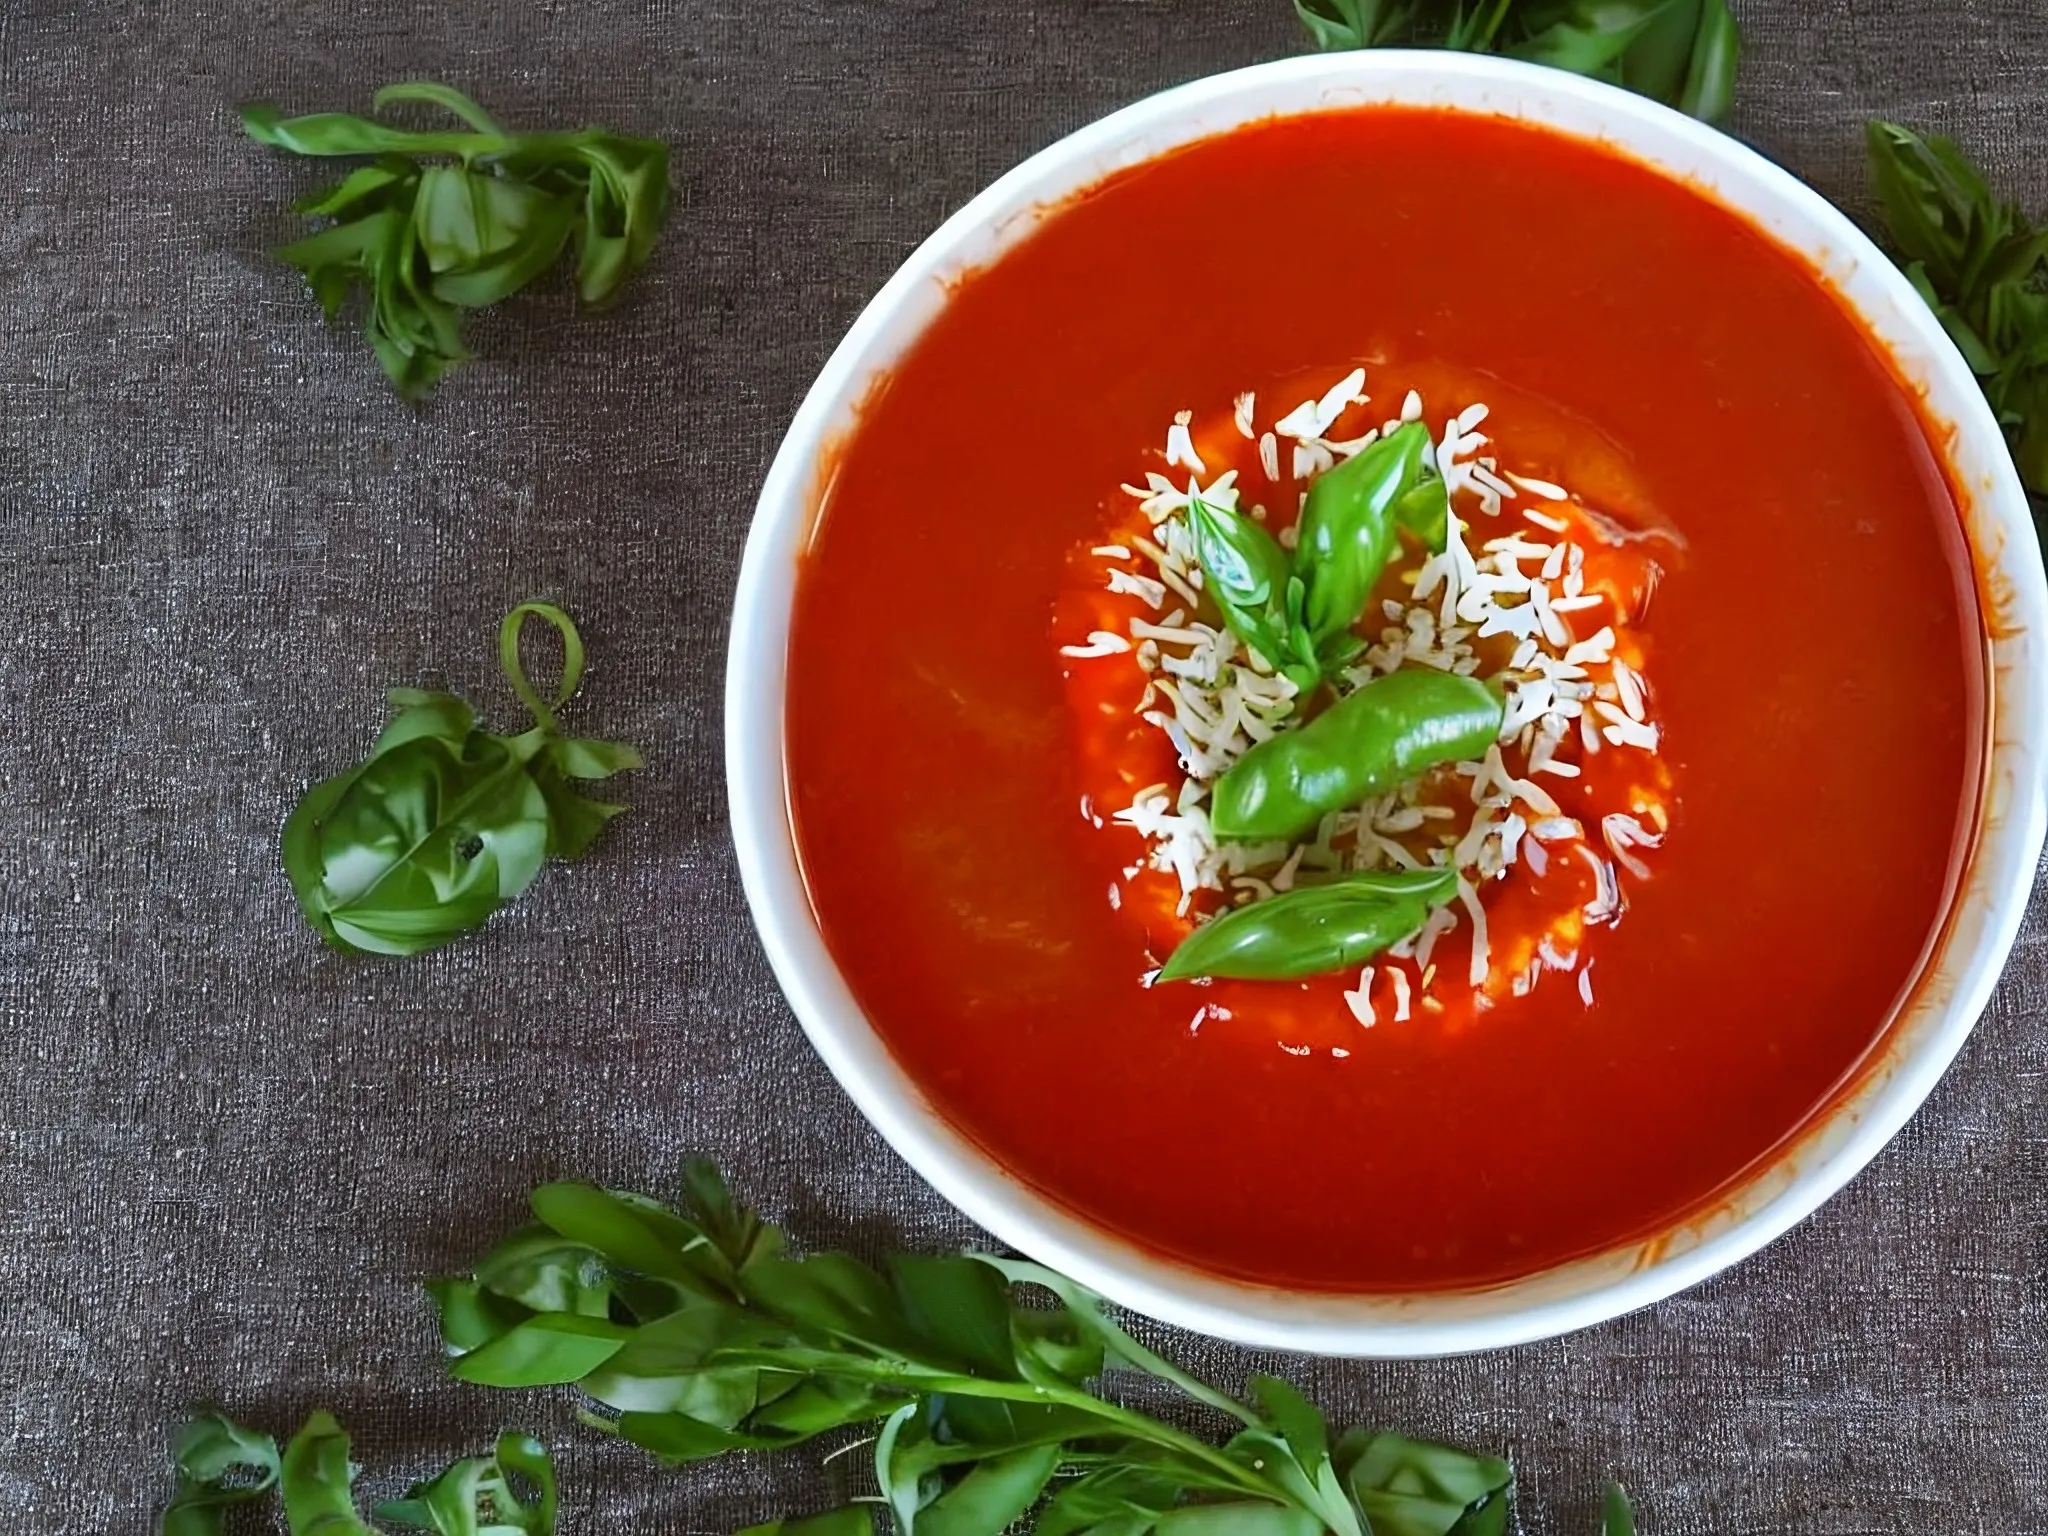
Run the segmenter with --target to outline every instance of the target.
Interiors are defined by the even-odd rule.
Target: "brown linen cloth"
[[[730,589],[758,480],[804,388],[865,299],[951,208],[1053,138],[1157,88],[1301,48],[1287,0],[347,0],[206,0],[153,4],[0,2],[0,564],[9,584],[0,683],[0,1301],[0,1531],[144,1532],[171,1487],[164,1443],[184,1403],[208,1399],[281,1432],[318,1404],[346,1418],[377,1497],[522,1423],[561,1446],[567,1532],[699,1533],[822,1505],[831,1491],[810,1453],[673,1472],[575,1425],[561,1394],[496,1395],[445,1381],[417,1280],[461,1265],[518,1220],[530,1185],[576,1174],[663,1192],[687,1149],[722,1158],[739,1189],[813,1245],[959,1244],[975,1237],[870,1131],[809,1050],[771,980],[743,910],[725,825],[719,716]],[[2031,924],[1990,1014],[1931,1103],[1873,1168],[1815,1219],[1734,1273],[1647,1312],[1559,1342],[1420,1365],[1281,1361],[1182,1336],[1164,1342],[1203,1372],[1233,1384],[1254,1365],[1292,1371],[1336,1414],[1513,1453],[1529,1532],[1590,1533],[1604,1477],[1628,1481],[1658,1534],[2048,1532],[2048,1136],[2042,1132],[2044,932]],[[598,122],[672,143],[682,192],[670,232],[616,314],[582,318],[557,286],[475,324],[477,355],[423,410],[397,400],[354,331],[326,328],[298,279],[263,254],[298,226],[284,205],[319,175],[242,138],[231,105],[365,109],[376,85],[415,76],[460,84],[513,124]],[[577,614],[595,660],[571,723],[648,749],[624,818],[583,864],[555,868],[480,937],[402,964],[324,952],[297,917],[276,856],[279,822],[307,781],[355,762],[380,724],[387,685],[443,682],[514,721],[491,651],[497,617],[537,593]],[[2048,10],[2033,0],[1737,0],[1749,38],[1736,131],[1862,213],[1861,123],[1874,112],[1957,132],[2030,207],[2048,206]]]

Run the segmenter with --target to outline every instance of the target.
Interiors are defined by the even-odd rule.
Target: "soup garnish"
[[[1258,432],[1256,395],[1237,395],[1228,416],[1175,412],[1165,440],[1165,468],[1126,488],[1139,505],[1087,551],[1120,615],[1096,611],[1086,640],[1060,647],[1065,663],[1136,670],[1136,713],[1171,744],[1179,779],[1144,783],[1110,819],[1145,836],[1150,852],[1112,899],[1120,911],[1172,906],[1159,982],[1208,978],[1291,980],[1378,960],[1346,999],[1361,1023],[1376,1019],[1376,989],[1401,1020],[1419,1003],[1438,1007],[1437,946],[1463,926],[1468,996],[1526,995],[1548,971],[1568,972],[1590,1000],[1586,930],[1621,919],[1628,878],[1642,879],[1670,824],[1671,781],[1659,758],[1640,623],[1676,542],[1627,528],[1548,481],[1513,475],[1487,449],[1485,405],[1466,406],[1431,437],[1420,395],[1409,391],[1397,416],[1345,437],[1345,426],[1369,400],[1361,367]],[[1495,893],[1511,881],[1526,888],[1510,924],[1488,917]],[[1586,776],[1601,752],[1626,759],[1621,770]]]

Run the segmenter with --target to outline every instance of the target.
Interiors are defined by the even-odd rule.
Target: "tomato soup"
[[[1255,124],[1116,175],[1049,215],[1025,241],[959,284],[925,334],[870,394],[833,467],[797,583],[787,690],[788,783],[804,876],[828,946],[870,1021],[941,1114],[1020,1178],[1103,1228],[1208,1272],[1295,1288],[1403,1292],[1492,1284],[1668,1229],[1769,1156],[1856,1072],[1912,985],[1944,917],[1972,804],[1982,715],[1981,628],[1954,499],[1915,406],[1853,317],[1802,261],[1699,193],[1597,148],[1505,120],[1380,107]],[[1287,404],[1357,365],[1375,422],[1408,395],[1483,400],[1499,461],[1602,507],[1626,546],[1657,542],[1656,571],[1629,567],[1655,701],[1657,846],[1566,984],[1476,990],[1396,1019],[1345,1004],[1346,980],[1158,983],[1159,927],[1132,915],[1145,841],[1115,818],[1096,718],[1130,712],[1129,683],[1078,681],[1076,603],[1102,572],[1076,564],[1132,518],[1124,484],[1168,465],[1161,427],[1192,408],[1195,448],[1227,442],[1232,401],[1247,392]],[[1612,751],[1553,791],[1594,795]]]

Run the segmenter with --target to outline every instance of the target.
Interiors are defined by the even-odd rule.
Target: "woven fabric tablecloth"
[[[524,1422],[562,1446],[569,1532],[715,1533],[825,1498],[808,1453],[673,1473],[574,1424],[562,1394],[507,1397],[446,1382],[417,1281],[460,1266],[515,1222],[533,1183],[570,1175],[665,1191],[687,1149],[719,1156],[741,1190],[812,1245],[959,1244],[975,1236],[870,1131],[812,1054],[771,980],[742,904],[725,822],[718,712],[729,597],[754,494],[783,425],[856,310],[943,215],[1029,152],[1149,90],[1301,48],[1287,0],[200,0],[154,5],[0,0],[0,700],[0,1531],[144,1532],[171,1487],[164,1440],[186,1402],[209,1399],[281,1432],[318,1404],[346,1418],[378,1496]],[[1797,1232],[1713,1284],[1588,1334],[1477,1358],[1413,1364],[1282,1362],[1183,1336],[1169,1346],[1223,1380],[1277,1364],[1340,1413],[1514,1454],[1529,1532],[1590,1533],[1603,1478],[1626,1479],[1658,1534],[2048,1531],[2048,1135],[2042,1127],[2048,937],[2031,923],[1991,1011],[1931,1103],[1863,1178]],[[461,84],[515,125],[592,121],[671,142],[683,194],[668,234],[619,312],[582,318],[560,288],[515,302],[473,327],[478,355],[422,410],[397,400],[354,331],[326,329],[298,279],[263,254],[297,226],[284,204],[319,174],[244,140],[232,104],[364,109],[377,84],[422,75]],[[322,950],[296,915],[275,851],[280,820],[308,780],[354,762],[381,722],[387,685],[445,683],[512,721],[490,637],[511,601],[551,594],[580,617],[595,661],[572,723],[649,748],[624,818],[583,864],[555,868],[481,936],[407,963],[359,962]],[[1750,40],[1734,129],[1856,212],[1867,212],[1859,129],[1873,112],[1956,133],[2031,207],[2048,206],[2048,9],[2033,0],[1737,0]]]

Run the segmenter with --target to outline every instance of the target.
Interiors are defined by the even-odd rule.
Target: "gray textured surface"
[[[9,586],[0,688],[0,1328],[0,1529],[139,1532],[169,1487],[161,1443],[181,1403],[209,1397],[278,1428],[321,1403],[350,1420],[379,1493],[521,1420],[568,1445],[569,1531],[720,1532],[812,1496],[805,1456],[671,1475],[575,1430],[559,1400],[510,1401],[443,1382],[414,1281],[459,1263],[513,1221],[532,1182],[570,1173],[659,1188],[685,1148],[722,1156],[743,1189],[813,1242],[956,1242],[971,1235],[869,1132],[802,1042],[751,938],[725,838],[717,718],[727,600],[754,489],[799,394],[861,302],[943,214],[1032,149],[1151,88],[1297,49],[1285,0],[592,0],[232,0],[149,6],[7,0],[0,12],[0,555]],[[1870,1172],[1810,1223],[1735,1273],[1649,1312],[1561,1342],[1443,1364],[1295,1366],[1337,1410],[1516,1453],[1529,1531],[1584,1532],[1608,1470],[1640,1489],[1655,1533],[2048,1532],[2048,1134],[2042,1130],[2048,937],[2033,923],[1991,1013],[1930,1105]],[[261,254],[291,226],[281,204],[312,177],[240,140],[228,104],[265,96],[296,109],[362,105],[375,84],[410,74],[449,78],[513,121],[590,118],[676,144],[688,200],[620,315],[584,321],[560,293],[520,302],[476,329],[482,355],[420,413],[396,402],[354,335],[326,332],[296,281]],[[367,743],[387,684],[441,679],[506,714],[488,636],[511,599],[554,594],[581,617],[596,663],[572,720],[651,747],[629,820],[473,942],[404,965],[356,964],[321,951],[294,916],[273,845],[295,791]],[[1856,208],[1860,119],[1877,111],[1958,130],[2036,209],[2048,203],[2048,13],[2034,0],[1752,0],[1739,131]],[[1178,1338],[1181,1352],[1228,1378],[1252,1362],[1240,1352]]]

